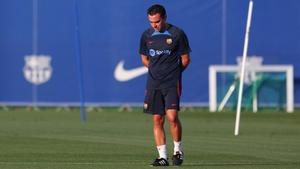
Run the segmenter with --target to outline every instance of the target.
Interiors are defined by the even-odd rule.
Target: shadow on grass
[[[269,166],[276,165],[274,166],[279,165],[277,166],[284,165],[299,165],[300,167],[300,162],[285,162],[279,163],[273,162],[275,163],[269,162],[271,163],[186,163],[182,165],[185,166],[204,166],[202,167],[207,166]]]

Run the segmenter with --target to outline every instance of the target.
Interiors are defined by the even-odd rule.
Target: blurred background
[[[248,1],[234,0],[194,0],[182,1],[166,0],[162,1],[144,0],[78,0],[77,11],[73,0],[0,0],[0,101],[1,105],[71,106],[80,104],[80,92],[82,90],[86,105],[113,106],[124,105],[124,104],[141,106],[144,98],[146,75],[143,71],[139,53],[139,42],[142,32],[150,26],[147,19],[146,11],[149,6],[155,3],[160,3],[166,7],[169,22],[183,29],[187,35],[192,49],[190,66],[183,74],[183,85],[182,102],[187,105],[204,106],[209,106],[209,90],[208,69],[210,65],[236,65],[236,58],[242,55],[243,51],[248,5]],[[290,65],[294,67],[294,100],[296,107],[300,102],[300,8],[300,0],[264,0],[254,2],[253,16],[250,34],[248,56],[259,56],[263,58],[263,64],[280,65]],[[141,68],[142,73],[134,78],[127,80],[121,80],[116,77],[116,68],[121,62],[124,70],[135,70]],[[219,85],[223,90],[223,95],[227,90],[228,84]],[[78,63],[78,56],[82,57]]]

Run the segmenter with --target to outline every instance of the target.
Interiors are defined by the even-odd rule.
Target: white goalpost
[[[239,133],[240,115],[241,113],[242,95],[244,81],[245,67],[247,55],[248,47],[249,35],[251,23],[252,14],[253,6],[253,0],[250,0],[249,5],[247,20],[244,45],[242,61],[240,78],[239,87],[238,99],[236,115],[235,130],[234,135],[236,135],[236,137]]]
[[[271,93],[272,99],[268,98],[265,101],[264,98],[256,99],[257,103],[255,106],[253,103],[253,112],[258,109],[258,104],[263,107],[280,106],[277,104],[282,104],[281,106],[286,107],[286,113],[293,113],[294,109],[294,82],[293,84],[294,70],[293,65],[270,64],[264,65],[247,65],[247,60],[254,58],[250,56],[247,56],[246,65],[246,69],[244,77],[244,83],[254,83],[258,83],[256,78],[262,74],[280,74],[285,77],[282,82],[284,86],[283,87],[282,91],[274,91],[278,94]],[[229,97],[233,97],[233,92],[238,90],[239,77],[241,68],[240,64],[236,65],[209,65],[209,108],[210,112],[222,111],[226,104],[231,104],[232,105],[229,101]],[[227,77],[231,80],[226,84],[228,89],[225,95],[226,96],[222,96],[222,89],[219,88],[220,82],[219,76],[223,74],[230,74],[231,77]],[[278,103],[274,103],[273,96],[279,98],[283,98],[282,102]],[[223,97],[222,101],[218,104],[218,96]],[[260,92],[265,92],[263,91],[254,90],[258,96]],[[238,78],[236,82],[235,80],[236,76],[238,73]],[[251,77],[247,77],[246,74],[251,75]],[[267,89],[269,87],[266,85]]]

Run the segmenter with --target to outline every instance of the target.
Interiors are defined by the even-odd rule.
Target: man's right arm
[[[141,37],[140,42],[140,47],[139,52],[141,56],[142,64],[146,67],[148,68],[149,64],[149,58],[146,54],[147,50],[146,39],[146,33],[144,32]]]
[[[149,60],[148,56],[147,56],[143,54],[141,54],[141,58],[142,62],[143,65],[148,68],[149,64]]]

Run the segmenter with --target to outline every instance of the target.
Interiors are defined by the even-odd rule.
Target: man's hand
[[[185,69],[186,69],[190,62],[190,57],[188,52],[187,54],[185,54],[181,55],[181,66],[183,72]]]
[[[148,56],[141,54],[142,64],[146,67],[148,68],[149,64],[149,60]]]

